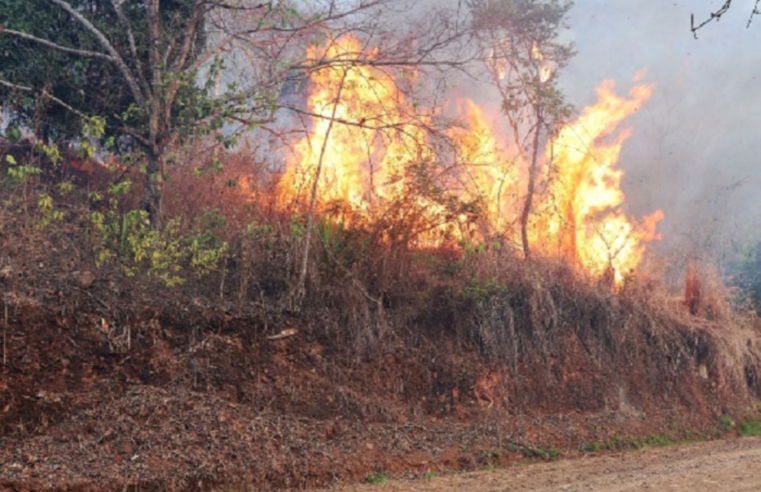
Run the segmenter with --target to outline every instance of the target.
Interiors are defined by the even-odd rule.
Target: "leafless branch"
[[[717,10],[711,13],[710,17],[696,25],[695,22],[695,17],[693,13],[691,16],[691,31],[696,39],[698,39],[697,35],[697,31],[713,21],[719,21],[723,15],[725,15],[730,9],[734,0],[726,0],[724,4]],[[748,19],[746,27],[750,27],[752,23],[754,16],[761,14],[761,10],[759,10],[759,5],[761,0],[756,0],[754,7]]]
[[[222,2],[211,2],[213,7],[226,10],[237,11],[250,11],[259,10],[271,5],[271,2],[262,3],[252,6],[247,6],[233,5],[228,3]]]
[[[185,65],[191,51],[197,32],[198,25],[202,15],[203,0],[196,0],[196,3],[193,9],[193,13],[183,30],[181,37],[182,41],[182,45],[179,56],[176,62],[174,72],[178,73],[186,69]]]
[[[341,98],[342,93],[349,71],[345,68],[337,93],[333,106],[331,118],[322,145],[318,160],[311,192],[310,202],[307,219],[307,224],[305,232],[303,253],[301,267],[298,279],[297,290],[295,294],[296,300],[299,304],[305,294],[305,287],[308,264],[310,246],[319,182],[321,178],[321,171],[331,132],[334,124]]]
[[[145,78],[141,61],[137,51],[134,35],[131,24],[129,20],[123,12],[121,0],[111,0],[119,20],[126,30],[131,54],[140,82],[148,95],[153,91],[150,85]]]
[[[151,148],[150,142],[144,137],[135,131],[125,122],[123,120],[118,114],[112,114],[113,118],[120,123],[121,129],[124,133],[132,138],[136,141],[147,150]]]

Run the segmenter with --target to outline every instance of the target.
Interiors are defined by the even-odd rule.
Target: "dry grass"
[[[318,224],[308,278],[308,294],[297,317],[318,337],[336,344],[338,351],[350,360],[395,351],[450,347],[465,351],[477,351],[487,363],[506,367],[512,380],[536,383],[546,388],[567,384],[574,371],[599,373],[610,384],[644,396],[651,386],[692,399],[680,385],[688,380],[701,385],[700,377],[728,392],[761,394],[757,380],[761,363],[755,344],[759,336],[751,315],[731,305],[729,290],[715,271],[693,263],[685,272],[684,293],[670,291],[657,273],[640,272],[616,288],[583,274],[561,260],[541,258],[525,261],[510,247],[492,245],[476,252],[465,252],[453,246],[434,249],[414,248],[414,238],[389,241],[400,224],[356,224],[350,228],[328,222]],[[202,159],[188,163],[201,171],[200,179],[185,171],[174,173],[167,186],[166,214],[180,221],[184,232],[208,228],[211,220],[218,220],[213,231],[231,247],[218,270],[202,276],[190,275],[188,284],[168,290],[140,271],[128,278],[112,265],[96,267],[94,233],[87,217],[92,207],[81,192],[56,198],[66,218],[39,228],[40,213],[35,204],[35,194],[55,189],[38,181],[27,190],[28,199],[8,204],[16,190],[6,187],[0,211],[0,266],[4,293],[32,293],[49,303],[51,292],[61,300],[74,293],[91,299],[98,307],[118,305],[121,311],[152,306],[191,304],[234,313],[263,312],[272,317],[292,316],[293,281],[302,246],[301,221],[278,212],[264,169],[252,153],[234,157],[221,171],[213,171]],[[598,405],[605,405],[603,392],[581,382],[579,391]],[[95,281],[85,286],[81,272],[93,272]],[[123,207],[136,206],[134,194]]]

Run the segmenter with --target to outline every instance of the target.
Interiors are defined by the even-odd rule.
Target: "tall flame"
[[[621,208],[625,197],[620,185],[625,172],[616,167],[624,142],[632,135],[628,128],[614,135],[620,123],[640,108],[651,97],[653,85],[639,85],[630,91],[630,100],[614,94],[614,81],[606,80],[597,88],[598,102],[585,109],[577,120],[563,128],[555,140],[549,145],[547,158],[550,163],[552,176],[549,187],[552,200],[552,211],[538,220],[534,239],[553,252],[571,259],[595,274],[614,272],[616,281],[621,281],[626,274],[638,266],[644,254],[645,243],[656,239],[656,225],[664,216],[660,210],[647,217],[639,224],[627,217]],[[612,136],[612,141],[604,141]]]
[[[465,198],[478,203],[481,208],[481,216],[486,225],[482,228],[482,235],[486,236],[506,232],[516,217],[514,206],[517,195],[517,169],[501,145],[486,111],[471,100],[463,98],[458,100],[457,111],[462,114],[467,125],[463,128],[454,128],[448,132],[457,147],[457,157],[463,171],[464,191]]]
[[[476,206],[474,215],[452,214],[452,210],[410,186],[409,175],[419,164],[443,161],[447,157],[437,152],[425,127],[433,120],[431,114],[422,114],[399,89],[399,80],[390,73],[359,62],[376,58],[377,52],[365,49],[355,37],[345,37],[322,48],[310,47],[310,58],[337,61],[330,66],[313,72],[308,107],[315,120],[307,135],[296,143],[278,187],[280,204],[308,203],[318,169],[317,198],[318,211],[340,211],[343,220],[388,218],[388,203],[412,197],[394,212],[405,215],[407,206],[426,216],[428,233],[420,235],[420,244],[437,245],[445,235],[457,230],[462,239],[487,238],[497,235],[517,241],[515,226],[525,187],[526,163],[511,155],[500,144],[498,133],[486,110],[468,99],[459,100],[455,109],[468,125],[451,129],[447,135],[455,148],[454,163],[443,166],[457,171],[429,177],[431,185]],[[546,254],[565,257],[594,275],[608,275],[619,282],[642,262],[647,242],[657,239],[656,225],[664,216],[660,210],[638,222],[628,217],[622,209],[625,197],[620,185],[624,172],[616,167],[623,144],[631,134],[630,130],[617,131],[620,123],[650,99],[653,85],[637,85],[626,99],[615,94],[613,81],[604,81],[597,90],[598,102],[586,108],[577,120],[565,126],[547,146],[544,165],[547,173],[531,225],[532,244]],[[543,54],[535,48],[531,56],[542,62]],[[548,64],[541,77],[546,81],[552,74]],[[469,238],[461,223],[469,220]]]
[[[338,60],[329,67],[314,71],[311,76],[312,91],[308,103],[310,111],[315,118],[314,125],[305,137],[296,143],[293,154],[289,157],[285,174],[280,181],[279,195],[284,202],[307,199],[319,167],[319,187],[319,204],[342,203],[350,206],[354,213],[368,213],[378,199],[391,198],[402,192],[404,172],[409,166],[428,157],[425,131],[411,115],[415,114],[412,106],[398,89],[394,76],[369,66],[355,63],[360,57],[372,59],[377,56],[376,51],[367,51],[355,37],[344,37],[331,43],[327,48],[310,47],[310,59]]]

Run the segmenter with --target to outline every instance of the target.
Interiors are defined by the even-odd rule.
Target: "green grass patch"
[[[370,484],[382,484],[387,482],[388,480],[388,476],[384,473],[380,472],[382,473],[375,473],[370,475],[366,478],[366,482]]]
[[[579,450],[592,453],[602,451],[603,447],[602,443],[598,442],[593,442],[591,443],[584,443],[579,446]]]
[[[547,447],[527,448],[522,450],[523,454],[528,458],[537,458],[552,461],[556,460],[561,456],[561,452],[555,448],[551,446]]]
[[[732,418],[726,415],[725,415],[720,418],[719,423],[721,427],[724,432],[730,432],[735,425],[735,424]]]
[[[483,461],[490,461],[497,460],[501,459],[502,455],[502,451],[498,449],[492,450],[482,450],[480,454]]]
[[[627,438],[619,436],[615,436],[606,441],[599,441],[588,443],[583,443],[578,450],[591,453],[595,452],[631,449],[637,450],[651,447],[664,447],[694,441],[697,434],[692,431],[684,431],[684,440],[678,441],[668,434],[657,434],[643,437]]]
[[[761,419],[752,419],[741,422],[738,427],[738,434],[743,437],[752,437],[761,436]]]

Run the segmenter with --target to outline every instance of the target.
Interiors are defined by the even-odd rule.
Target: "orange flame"
[[[616,281],[620,282],[628,272],[635,269],[643,258],[646,243],[657,238],[655,228],[664,215],[660,210],[647,217],[639,224],[628,218],[621,208],[625,198],[620,186],[624,172],[616,167],[623,144],[632,134],[628,129],[619,132],[612,142],[603,141],[614,133],[621,122],[636,111],[651,97],[653,85],[639,85],[630,91],[631,100],[614,94],[614,81],[607,80],[597,88],[598,103],[586,108],[577,120],[563,128],[547,150],[554,174],[549,186],[553,212],[539,219],[535,231],[535,241],[557,249],[553,252],[570,258],[594,274],[614,272]]]
[[[310,59],[337,60],[333,65],[313,72],[308,106],[315,119],[309,134],[295,144],[277,193],[282,206],[307,203],[319,167],[317,194],[318,212],[338,214],[344,221],[389,219],[390,204],[404,199],[404,207],[396,207],[394,213],[405,215],[411,208],[426,216],[427,230],[419,235],[418,245],[435,246],[456,232],[464,241],[499,236],[517,241],[514,226],[523,195],[526,164],[501,148],[497,130],[484,109],[468,99],[459,100],[456,109],[468,125],[450,130],[447,135],[455,147],[454,162],[442,167],[453,167],[457,172],[430,177],[432,185],[466,202],[478,204],[473,215],[454,214],[438,201],[420,194],[410,184],[409,173],[418,165],[447,159],[435,151],[425,127],[433,120],[431,114],[423,114],[399,89],[399,81],[394,75],[357,61],[376,58],[377,52],[365,49],[357,38],[345,37],[322,48],[310,47]],[[657,239],[656,226],[664,214],[659,210],[638,223],[623,213],[624,194],[620,187],[624,172],[616,167],[624,141],[632,134],[630,130],[617,131],[618,125],[651,98],[653,85],[637,85],[626,99],[615,94],[613,81],[604,81],[597,90],[598,102],[584,110],[577,120],[563,128],[548,146],[544,163],[549,176],[538,199],[531,228],[534,247],[546,254],[563,256],[595,275],[612,275],[617,283],[642,262],[647,242]],[[535,48],[531,57],[543,61],[543,55]]]
[[[463,178],[464,198],[477,203],[481,210],[481,236],[487,236],[505,233],[516,218],[514,207],[517,191],[516,187],[518,178],[516,167],[502,148],[491,123],[485,111],[470,99],[459,99],[457,107],[458,114],[463,114],[467,127],[450,129],[449,134],[456,146],[458,163],[462,169]]]
[[[415,120],[413,106],[397,87],[397,82],[391,74],[354,62],[361,58],[374,59],[378,52],[365,50],[359,41],[352,36],[333,41],[327,48],[312,47],[309,54],[312,59],[340,60],[327,68],[314,71],[311,76],[312,90],[308,104],[315,121],[308,135],[295,144],[295,151],[288,159],[286,171],[279,184],[279,195],[282,203],[307,200],[319,167],[318,205],[345,204],[351,209],[344,219],[371,214],[380,201],[398,198],[404,191],[404,174],[409,167],[431,157],[426,145],[426,135],[421,124],[425,122],[425,116]]]

